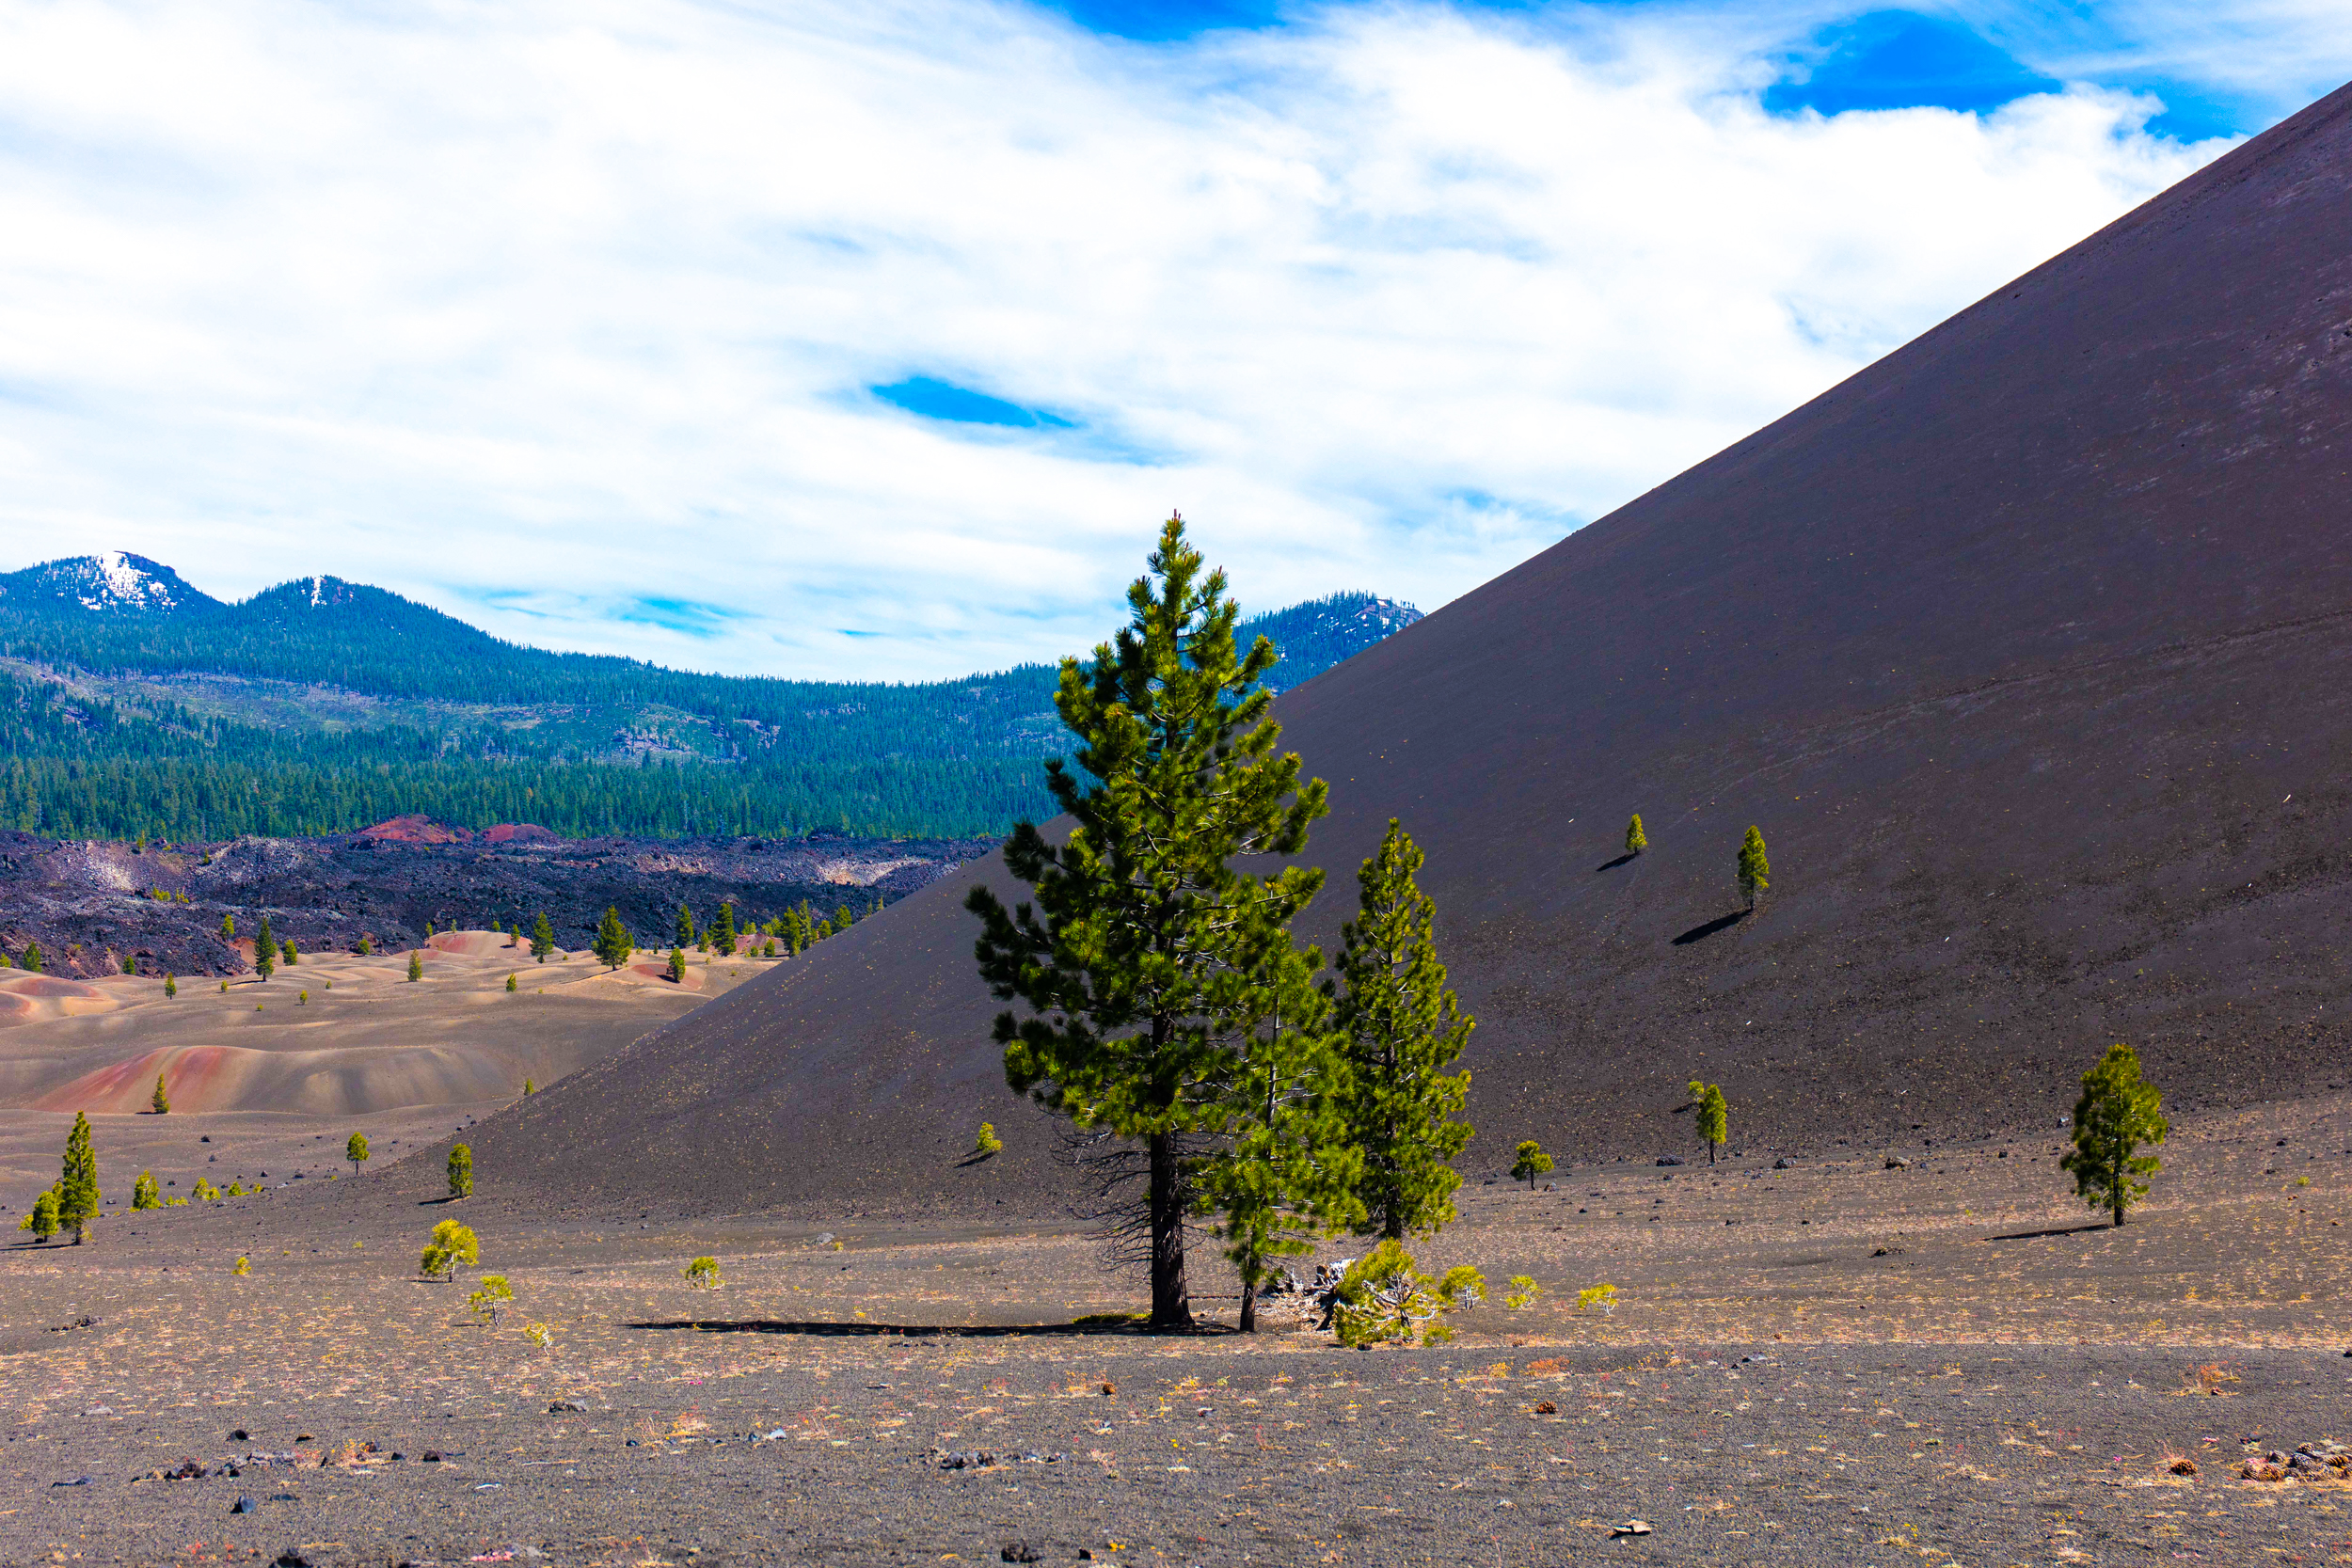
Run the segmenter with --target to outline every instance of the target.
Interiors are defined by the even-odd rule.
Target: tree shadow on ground
[[[1688,945],[1697,942],[1732,927],[1746,918],[1749,911],[1743,910],[1730,912],[1691,928],[1673,939],[1673,945]]]
[[[1596,873],[1608,871],[1621,867],[1630,863],[1638,857],[1632,852],[1627,852],[1596,867]]]
[[[2093,1221],[2076,1226],[2050,1228],[2016,1233],[2008,1233],[1991,1236],[1986,1239],[1993,1242],[2054,1238],[2114,1228],[2106,1221]]]
[[[720,1334],[762,1334],[822,1337],[935,1338],[1042,1337],[1144,1336],[1147,1331],[1142,1323],[1133,1321],[1001,1325],[922,1325],[852,1322],[762,1320],[672,1320],[626,1323],[626,1328],[651,1331],[687,1331]],[[1218,1327],[1195,1328],[1194,1334],[1225,1334],[1238,1331]]]

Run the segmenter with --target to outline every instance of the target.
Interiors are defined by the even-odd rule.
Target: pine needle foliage
[[[1753,911],[1760,895],[1769,886],[1770,866],[1764,839],[1758,827],[1751,825],[1744,836],[1737,860],[1736,876],[1748,910]]]
[[[57,1198],[55,1192],[45,1190],[37,1196],[32,1207],[19,1222],[19,1228],[30,1232],[38,1243],[45,1243],[54,1238],[61,1228]]]
[[[143,1171],[135,1181],[132,1203],[134,1211],[142,1211],[157,1209],[163,1206],[159,1186],[151,1171]]]
[[[461,1199],[470,1197],[473,1190],[473,1162],[469,1146],[463,1143],[453,1145],[448,1157],[446,1171],[451,1197]]]
[[[1716,1164],[1718,1150],[1728,1142],[1728,1104],[1720,1085],[1707,1084],[1694,1079],[1687,1085],[1695,1108],[1694,1131],[1707,1146],[1709,1164]]]
[[[168,1115],[171,1108],[167,1082],[164,1074],[159,1072],[151,1099],[151,1110],[158,1115]]]
[[[406,978],[410,983],[420,982],[422,976],[423,968],[421,949],[411,951],[406,970]]]
[[[1647,848],[1647,842],[1640,815],[1636,812],[1629,818],[1625,836],[1625,848],[1628,855],[1638,856]]]
[[[263,915],[256,943],[254,968],[262,982],[267,983],[277,966],[278,950],[266,914]]]
[[[555,947],[551,927],[545,912],[541,911],[535,916],[530,948],[536,962],[544,964]]]
[[[369,1141],[364,1133],[355,1131],[346,1141],[345,1158],[353,1166],[355,1177],[360,1174],[362,1165],[371,1158]]]
[[[420,1272],[428,1277],[437,1277],[453,1283],[457,1269],[478,1263],[480,1256],[478,1238],[469,1227],[456,1220],[444,1220],[436,1225],[428,1243],[421,1252]]]
[[[467,1305],[480,1322],[488,1326],[495,1326],[503,1308],[515,1301],[515,1293],[507,1277],[496,1275],[480,1275],[478,1288],[468,1295]]]
[[[681,1272],[689,1287],[698,1290],[717,1290],[723,1282],[717,1259],[710,1255],[694,1258]]]
[[[2082,1078],[2082,1093],[2073,1116],[2074,1149],[2060,1161],[2061,1167],[2075,1177],[2077,1192],[2093,1211],[2108,1211],[2116,1227],[2123,1226],[2128,1207],[2151,1189],[2142,1179],[2162,1169],[2158,1157],[2137,1153],[2141,1145],[2161,1145],[2169,1134],[2169,1120],[2163,1116],[2159,1090],[2142,1079],[2139,1061],[2132,1048],[2119,1041]]]
[[[1272,1012],[1262,994],[1277,963],[1293,951],[1287,925],[1321,886],[1322,872],[1294,865],[1264,878],[1233,869],[1237,857],[1296,855],[1326,806],[1327,785],[1301,776],[1298,757],[1276,752],[1279,732],[1261,681],[1278,658],[1263,638],[1244,657],[1235,646],[1236,611],[1222,571],[1208,572],[1174,516],[1128,595],[1133,620],[1086,662],[1061,662],[1056,706],[1078,743],[1074,763],[1047,762],[1047,786],[1073,827],[1058,847],[1027,821],[1017,825],[1004,850],[1009,870],[1033,888],[1035,901],[1009,911],[986,887],[974,888],[966,905],[984,924],[976,950],[981,974],[998,1000],[1025,1002],[1030,1016],[1003,1012],[994,1023],[1009,1085],[1084,1128],[1140,1143],[1147,1165],[1152,1329],[1180,1330],[1193,1323],[1185,1277],[1185,1230],[1197,1168],[1186,1141],[1222,1133],[1232,1123],[1249,1035]]]
[[[61,1175],[56,1189],[60,1229],[72,1228],[76,1246],[85,1243],[88,1226],[98,1216],[103,1201],[93,1147],[91,1129],[85,1114],[79,1113],[70,1132],[61,1164]]]
[[[1514,1179],[1526,1180],[1532,1192],[1536,1177],[1550,1173],[1554,1168],[1554,1162],[1536,1140],[1521,1141],[1515,1149],[1515,1161],[1510,1172]]]
[[[618,914],[616,906],[609,905],[592,943],[592,949],[598,959],[607,965],[608,970],[615,970],[628,959],[635,950],[633,939]]]
[[[1333,990],[1346,1072],[1341,1111],[1361,1153],[1359,1232],[1393,1241],[1434,1232],[1455,1216],[1452,1196],[1461,1180],[1449,1164],[1470,1141],[1473,1129],[1455,1118],[1465,1104],[1470,1074],[1446,1072],[1463,1052],[1476,1021],[1461,1012],[1434,942],[1434,901],[1414,881],[1426,857],[1393,817],[1377,850],[1359,869],[1360,913],[1343,927]]]
[[[723,957],[734,957],[738,946],[737,930],[734,907],[731,902],[723,902],[710,932],[710,939],[712,947]]]

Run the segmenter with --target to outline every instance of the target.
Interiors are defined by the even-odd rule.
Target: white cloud
[[[1761,115],[1756,31],[1599,10],[1497,21],[1420,7],[1331,11],[1291,27],[1151,48],[1099,40],[1024,7],[938,3],[728,6],[654,0],[340,9],[285,0],[0,3],[0,565],[108,546],[142,550],[224,595],[316,570],[385,584],[525,641],[637,653],[691,666],[810,675],[944,676],[1090,645],[1160,516],[1180,505],[1257,608],[1355,585],[1438,604],[1763,422],[2176,180],[2214,153],[2142,135],[2145,102],[2082,87],[1978,118],[1933,110],[1786,120]],[[861,388],[930,373],[1082,420],[1080,432],[999,433],[939,426],[877,404]],[[719,634],[699,639],[617,613],[638,598],[714,607]]]

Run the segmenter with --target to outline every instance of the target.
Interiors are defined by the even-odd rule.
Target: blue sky
[[[2338,0],[1979,0],[1915,9],[1775,2],[1264,5],[1258,0],[543,0],[393,11],[298,0],[0,0],[0,566],[100,546],[151,554],[224,596],[322,570],[406,592],[506,636],[725,670],[808,675],[946,676],[1090,645],[1105,631],[1158,518],[1181,507],[1254,608],[1359,586],[1436,607],[1798,404],[2352,75],[2352,10]]]

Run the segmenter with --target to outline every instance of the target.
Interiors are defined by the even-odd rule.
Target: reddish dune
[[[533,824],[509,824],[501,823],[485,830],[481,836],[484,842],[495,844],[516,843],[530,844],[534,843],[560,844],[564,842],[562,836],[550,831]]]
[[[474,835],[467,829],[451,827],[421,815],[408,815],[395,817],[356,832],[353,837],[376,841],[440,845],[469,842]]]

